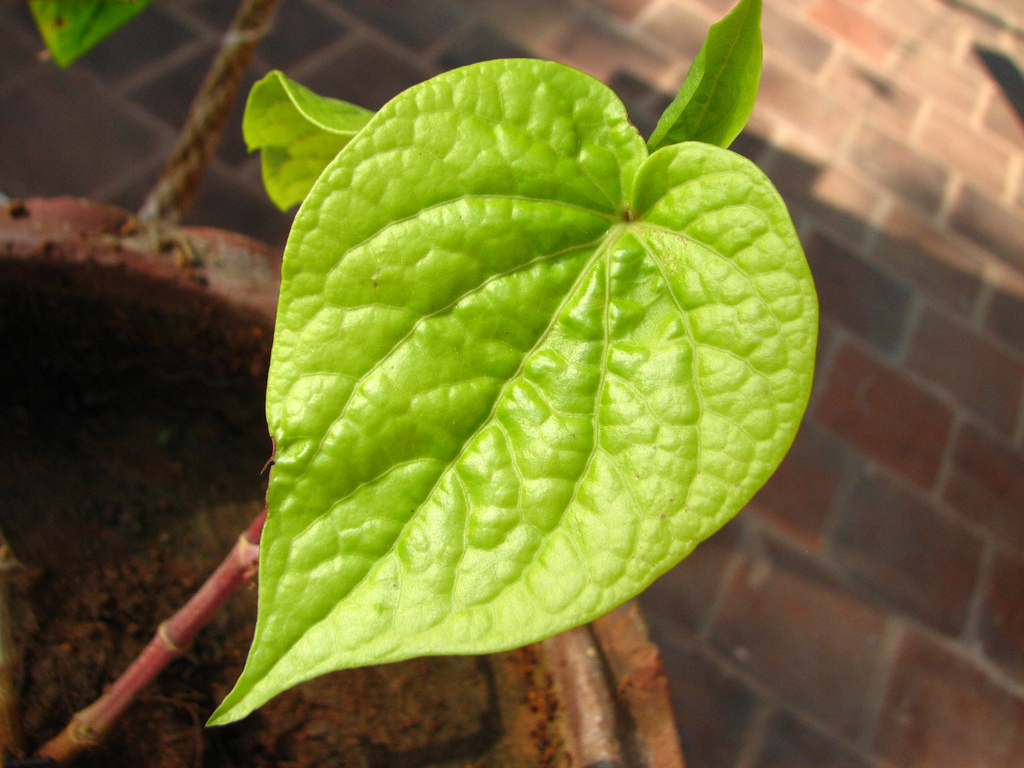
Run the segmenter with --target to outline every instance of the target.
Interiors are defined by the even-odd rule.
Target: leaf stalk
[[[92,704],[75,714],[63,731],[38,750],[39,757],[52,759],[55,766],[66,766],[81,753],[100,743],[141,689],[147,685],[172,661],[184,653],[199,632],[227,600],[237,587],[253,575],[258,562],[259,544],[266,515],[265,507],[239,538],[232,550],[190,600],[170,618],[159,625],[153,638],[122,675]]]

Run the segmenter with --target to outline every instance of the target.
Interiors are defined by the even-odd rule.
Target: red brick
[[[794,768],[798,767],[817,768],[869,768],[870,763],[838,743],[835,737],[813,730],[787,712],[778,712],[771,718],[760,755],[754,764],[754,768]]]
[[[818,231],[838,238],[847,243],[860,243],[866,238],[881,195],[879,188],[868,184],[844,170],[831,165],[821,166],[776,145],[765,170],[787,203],[795,219],[805,218]]]
[[[593,4],[601,7],[609,11],[617,17],[627,21],[631,20],[647,7],[651,0],[592,0]]]
[[[947,233],[940,233],[904,205],[897,205],[890,212],[882,226],[884,234],[877,239],[870,255],[872,261],[900,277],[938,302],[961,315],[968,316],[975,305],[981,286],[981,259],[968,244]]]
[[[987,80],[987,76],[976,62],[971,61],[968,66],[957,66],[951,62],[949,53],[925,47],[908,53],[900,62],[896,75],[899,81],[908,89],[947,105],[966,116],[972,114],[983,91],[982,86]]]
[[[892,351],[898,346],[903,335],[910,301],[910,291],[858,257],[827,238],[815,233],[805,241],[805,248],[818,293],[821,313],[836,320],[872,345],[883,351]]]
[[[716,17],[721,17],[728,13],[737,4],[732,0],[698,0],[701,4],[713,11]]]
[[[810,562],[774,547],[768,556],[749,559],[735,577],[710,639],[713,645],[778,695],[787,706],[812,713],[828,726],[852,738],[861,733],[865,725],[866,699],[871,690],[885,623],[883,615],[850,594]]]
[[[907,362],[910,369],[938,384],[971,412],[1005,435],[1011,435],[1016,427],[1024,384],[1024,366],[973,332],[947,319],[939,313],[929,309],[922,316],[918,330],[909,348]]]
[[[421,51],[432,45],[460,23],[465,11],[456,4],[442,0],[393,0],[383,3],[373,0],[345,0],[344,5],[347,11],[360,17],[386,34],[393,39],[414,50]],[[367,67],[359,72],[376,71]]]
[[[574,6],[567,0],[475,0],[474,4],[489,23],[517,44],[529,50],[536,52],[538,44],[550,34],[551,30],[561,28],[575,12]]]
[[[980,526],[1002,545],[1015,550],[1024,549],[1024,457],[1020,453],[997,442],[970,425],[964,425],[957,437],[952,457],[952,465],[944,490],[944,499],[967,519]]]
[[[957,118],[949,109],[936,108],[932,110],[924,124],[919,137],[921,147],[946,165],[960,170],[973,183],[997,195],[1001,194],[1006,185],[1010,155],[1008,151],[994,142],[986,135],[970,129],[965,118]]]
[[[765,170],[776,188],[789,205],[803,201],[813,196],[813,185],[822,172],[822,166],[796,154],[784,151],[776,147]]]
[[[809,421],[803,424],[791,448],[774,474],[749,503],[748,509],[755,511],[812,546],[819,544],[827,524],[838,488],[846,473],[847,461],[843,447],[832,437]]]
[[[912,204],[932,213],[936,212],[941,204],[948,173],[941,165],[920,155],[890,135],[869,124],[863,124],[850,147],[850,161],[864,173],[900,195]]]
[[[35,55],[41,44],[32,40],[29,35],[12,23],[8,28],[5,16],[0,15],[0,73],[5,77],[15,72],[16,68],[36,63]]]
[[[458,67],[499,58],[524,58],[529,56],[529,52],[509,40],[499,32],[485,25],[475,25],[463,32],[437,60],[443,69],[453,69]]]
[[[718,15],[702,15],[680,4],[670,3],[662,6],[655,15],[645,19],[640,31],[651,40],[665,47],[666,51],[682,59],[691,61],[697,56],[712,23],[717,20]]]
[[[430,75],[426,71],[416,68],[382,48],[368,42],[362,42],[347,49],[336,58],[320,66],[305,77],[304,84],[317,93],[349,101],[369,109],[377,109],[400,92],[425,79]],[[373,72],[372,78],[367,76],[366,72]]]
[[[988,250],[1014,269],[1024,270],[1024,216],[1005,208],[972,186],[965,185],[951,213],[950,224],[953,229]]]
[[[737,153],[758,164],[769,147],[769,143],[758,130],[756,126],[748,123],[746,127],[730,146],[730,150]]]
[[[826,385],[828,370],[820,363],[831,357],[832,350],[839,344],[840,335],[837,324],[826,317],[819,317],[818,341],[816,351],[816,359],[818,363],[815,369],[812,390],[816,392],[822,391]],[[805,425],[810,420],[805,418]]]
[[[179,64],[131,89],[131,97],[134,102],[141,105],[175,129],[183,125],[188,113],[193,97],[201,85],[216,53],[216,48],[211,45],[202,47],[196,46],[193,50],[193,55],[183,60]],[[252,66],[244,72],[255,82],[260,76]]]
[[[694,648],[678,644],[676,637],[662,638],[655,636],[652,628],[652,637],[659,645],[666,674],[674,713],[687,768],[717,768],[734,765],[740,752],[744,735],[749,727],[758,703],[756,696],[740,681],[726,673],[708,657]]]
[[[997,89],[986,113],[984,123],[986,128],[1008,142],[1020,148],[1024,148],[1024,120],[1019,116],[1001,90]]]
[[[577,18],[552,41],[545,46],[545,53],[554,59],[584,71],[599,79],[607,82],[616,71],[623,70],[629,71],[650,82],[657,81],[669,66],[665,59],[649,50],[643,45],[590,17]]]
[[[122,104],[79,68],[60,72],[53,65],[26,69],[26,76],[15,80],[0,98],[0,143],[4,157],[0,165],[0,189],[10,196],[76,194],[85,195],[142,166],[159,147],[159,138],[155,132],[135,119]]]
[[[1006,671],[1024,682],[1024,608],[1024,563],[997,553],[986,590],[980,625],[980,631],[983,647],[987,655]]]
[[[792,73],[768,57],[764,63],[760,85],[758,103],[786,121],[830,147],[835,147],[840,143],[853,122],[853,113],[824,92],[817,89],[803,77]]]
[[[1015,22],[1024,22],[1024,12],[1018,0],[985,0],[981,6],[990,10],[996,17],[1012,24]]]
[[[982,542],[960,526],[939,515],[933,508],[896,487],[876,473],[868,473],[861,477],[843,507],[834,532],[834,548],[842,569],[873,594],[877,594],[900,610],[949,635],[957,635],[963,627],[974,588],[982,551]]]
[[[768,4],[763,7],[762,18],[762,34],[765,45],[774,48],[810,72],[817,72],[829,57],[833,47],[828,39],[772,5]]]
[[[995,684],[982,670],[922,635],[910,631],[903,641],[897,654],[885,704],[881,714],[875,748],[882,758],[898,768],[1007,768],[1024,764],[1024,702]]]
[[[800,10],[806,8],[814,0],[778,0],[778,5],[784,5],[796,10]],[[718,0],[721,2],[725,2],[727,0]],[[709,0],[705,0],[706,3]]]
[[[739,520],[734,520],[700,544],[691,554],[648,587],[639,597],[650,625],[663,634],[696,635],[719,590],[719,585],[735,550],[739,537],[741,524]]]
[[[902,134],[909,134],[922,104],[922,99],[879,68],[870,67],[854,60],[848,56],[844,56],[835,66],[831,67],[827,82],[829,92],[840,95],[842,99],[878,124]]]
[[[935,44],[935,30],[949,13],[948,7],[937,0],[901,0],[895,2],[891,1],[874,3],[869,15],[885,27],[907,38],[918,39],[925,39],[930,46]]]
[[[996,335],[1004,342],[1014,347],[1024,355],[1024,301],[1019,296],[997,290],[992,298],[984,321],[985,327]]]
[[[134,19],[131,23],[119,28],[88,52],[81,60],[87,67],[109,82],[121,81],[135,74],[152,63],[164,61],[178,49],[194,44],[196,40],[195,32],[183,25],[156,5]]]
[[[854,48],[878,63],[884,63],[895,48],[898,36],[860,11],[842,0],[817,0],[807,11],[808,17],[819,24],[828,32],[847,42]]]
[[[852,174],[831,164],[820,170],[812,185],[813,198],[802,205],[817,230],[844,243],[859,245],[866,240],[871,231],[882,193],[879,187],[862,179],[859,174]]]
[[[348,32],[344,25],[311,4],[300,2],[280,4],[270,30],[257,49],[260,60],[275,68],[292,68],[311,55],[329,45],[336,44]]]
[[[846,345],[839,351],[825,392],[817,410],[818,420],[854,445],[920,486],[927,488],[935,483],[949,436],[952,416],[948,408],[893,370],[852,346]]]

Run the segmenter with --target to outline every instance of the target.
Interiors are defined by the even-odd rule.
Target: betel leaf
[[[374,114],[370,111],[340,100],[322,97],[288,78],[278,71],[273,71],[255,84],[250,92],[243,119],[243,135],[250,152],[260,148],[264,185],[272,201],[283,210],[301,202],[326,166]]]
[[[653,151],[670,144],[694,140],[727,148],[739,134],[752,113],[756,97],[762,64],[761,20],[761,0],[741,0],[729,14],[710,28],[707,38],[689,70],[680,91],[659,120],[648,142],[649,149]]]
[[[136,16],[149,4],[152,0],[31,0],[29,6],[44,41],[56,62],[62,66],[68,66],[121,26]]]
[[[650,156],[616,95],[591,77],[553,62],[489,61],[440,75],[399,95],[382,109],[324,172],[299,210],[286,250],[267,401],[268,422],[277,444],[261,551],[258,620],[247,666],[211,723],[234,721],[295,683],[331,670],[428,654],[488,652],[518,646],[590,620],[637,593],[731,517],[770,475],[793,438],[810,390],[817,322],[816,298],[808,267],[783,202],[765,176],[745,158],[701,142],[673,145]]]

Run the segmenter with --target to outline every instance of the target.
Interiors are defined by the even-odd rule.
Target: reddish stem
[[[212,617],[239,585],[253,574],[258,560],[259,542],[266,516],[265,507],[240,537],[237,544],[192,598],[170,618],[159,625],[155,636],[114,684],[92,704],[74,715],[64,730],[40,749],[38,756],[53,759],[55,766],[68,765],[78,754],[99,743],[140,690],[150,682],[173,660],[184,653],[199,631]]]

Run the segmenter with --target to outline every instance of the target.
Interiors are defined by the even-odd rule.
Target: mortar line
[[[988,312],[995,294],[996,287],[993,281],[982,273],[978,292],[975,298],[974,304],[966,317],[968,327],[975,329],[982,329],[984,326],[984,319]]]
[[[975,581],[959,639],[966,648],[982,655],[981,622],[988,583],[994,566],[996,547],[995,543],[990,539],[984,542],[983,549],[975,577]]]
[[[901,373],[908,370],[908,359],[910,350],[919,331],[927,303],[919,290],[911,288],[907,308],[902,336],[889,354],[889,360]]]
[[[1018,405],[1016,417],[1017,421],[1016,426],[1010,438],[1011,446],[1018,448],[1024,448],[1024,387],[1022,387],[1021,397]]]
[[[864,698],[864,708],[862,712],[862,730],[860,738],[854,741],[860,750],[871,753],[876,738],[891,681],[897,653],[906,633],[905,619],[896,614],[890,614],[880,644],[877,661],[872,672],[873,678]]]
[[[756,707],[750,721],[740,739],[740,745],[733,768],[754,768],[755,762],[761,754],[764,748],[771,719],[778,711],[777,707],[762,700]]]
[[[928,493],[928,498],[931,503],[937,505],[943,504],[943,493],[953,469],[955,448],[958,443],[964,427],[964,417],[959,409],[955,409],[952,414],[948,438],[940,460],[939,469],[932,487]]]

